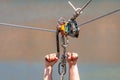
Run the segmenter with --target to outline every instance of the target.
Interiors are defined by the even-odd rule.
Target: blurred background
[[[79,59],[78,63],[81,80],[119,80],[120,78],[120,23],[120,12],[118,12],[114,14],[98,20],[96,21],[83,26],[80,30],[80,35],[78,39],[69,38],[70,43],[68,47],[67,51],[79,53]],[[14,28],[3,26],[0,25],[0,80],[42,80],[43,76],[44,62],[44,55],[56,52],[56,46],[55,33],[46,32],[38,31],[27,29],[22,29]],[[0,23],[8,23],[21,25],[30,26],[41,28],[54,29],[55,31],[56,27],[57,21],[61,16],[66,18],[66,20],[67,20],[72,17],[74,11],[71,7],[67,2],[69,0],[0,0]],[[120,0],[93,0],[88,7],[84,10],[83,14],[78,17],[77,20],[78,24],[80,24],[88,20],[104,14],[117,9],[120,9]],[[85,2],[86,4],[87,0],[70,0],[76,7],[81,7]],[[58,80],[59,76],[57,72],[57,64],[53,67],[55,68],[53,72],[54,77],[53,80]],[[64,80],[67,80],[68,76],[68,74],[65,75],[66,79]]]

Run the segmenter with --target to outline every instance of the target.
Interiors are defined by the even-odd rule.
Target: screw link
[[[61,61],[58,65],[58,71],[59,75],[64,76],[66,73],[66,64],[62,62]]]

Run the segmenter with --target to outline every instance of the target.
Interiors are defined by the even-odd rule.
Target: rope
[[[56,32],[56,30],[53,30],[41,28],[37,28],[29,26],[25,26],[13,24],[5,23],[0,23],[0,25],[3,25],[9,27],[7,26],[12,27],[21,28],[28,29],[37,30],[50,32]]]
[[[120,11],[120,9],[117,9],[115,10],[103,15],[93,19],[91,19],[77,26],[79,26],[79,27],[87,24],[94,21],[102,18],[115,13]]]
[[[85,9],[90,3],[92,0],[90,0],[84,5],[83,6],[80,11],[79,13]]]

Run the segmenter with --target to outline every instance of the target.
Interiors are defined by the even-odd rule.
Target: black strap
[[[57,53],[57,54],[58,59],[60,55],[60,51],[59,40],[59,30],[57,30],[56,33],[56,41]]]

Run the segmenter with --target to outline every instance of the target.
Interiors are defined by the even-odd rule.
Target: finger
[[[56,54],[51,54],[50,57],[51,60],[56,59]]]
[[[59,59],[55,56],[54,55],[51,59],[51,61],[57,61]]]
[[[70,61],[71,61],[71,55],[72,55],[69,51],[67,54],[67,60]]]
[[[55,60],[58,60],[58,58],[55,52],[53,55],[53,56]]]
[[[68,60],[69,60],[73,61],[78,59],[78,54],[76,53],[70,53],[66,54],[68,55]]]
[[[78,58],[78,54],[76,53],[71,53],[73,54],[72,57],[74,58]]]
[[[49,55],[46,55],[45,58],[45,60],[49,62]]]
[[[45,56],[45,60],[49,62],[57,61],[58,59],[56,56],[56,54],[50,54]]]
[[[78,54],[76,53],[71,53],[73,54],[72,57],[74,60],[78,59]]]
[[[69,52],[67,53],[68,59],[71,59],[73,56],[73,54]]]
[[[72,62],[74,59],[74,55],[75,54],[71,53],[71,58]]]
[[[56,58],[52,58],[51,60],[50,58],[50,62],[53,62],[57,60]]]
[[[67,57],[70,57],[71,55],[71,53],[69,51],[67,54]]]

